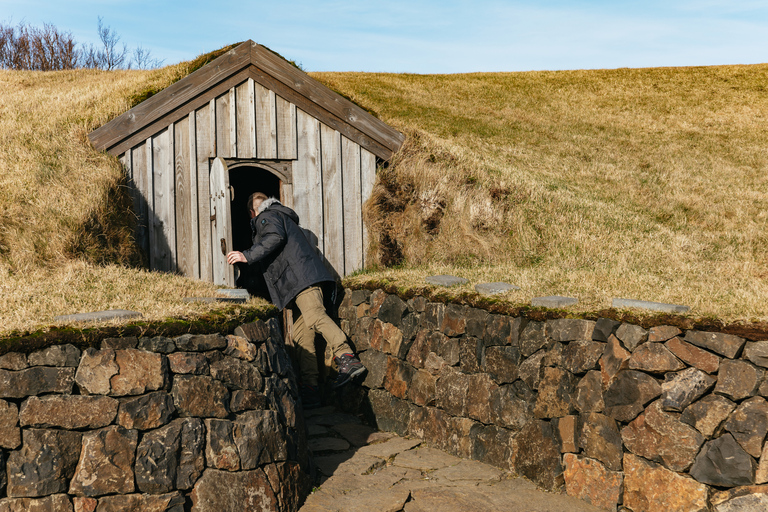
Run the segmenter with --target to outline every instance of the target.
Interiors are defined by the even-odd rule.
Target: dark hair
[[[268,198],[264,193],[260,192],[256,192],[252,194],[248,197],[248,202],[247,202],[249,210],[256,212],[256,208],[254,208],[254,201],[258,199],[261,202],[267,199]]]

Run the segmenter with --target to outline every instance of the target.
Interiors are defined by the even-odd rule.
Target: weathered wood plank
[[[231,152],[232,146],[232,142],[231,123],[229,105],[229,91],[226,93],[216,98],[215,119],[216,124],[215,131],[217,156],[226,158],[234,156]]]
[[[152,236],[150,246],[150,265],[153,270],[168,271],[175,271],[175,223],[174,186],[172,134],[173,124],[167,129],[152,138],[152,151],[153,201],[153,214]]]
[[[202,281],[213,282],[213,258],[211,238],[210,205],[210,176],[209,159],[215,155],[215,139],[212,135],[212,124],[215,128],[215,120],[211,121],[215,116],[215,105],[212,100],[211,103],[195,112],[196,120],[196,146],[199,219],[199,235],[200,277]]]
[[[278,158],[283,159],[296,159],[297,155],[296,106],[279,96],[276,96],[276,116],[277,144]]]
[[[175,157],[174,161],[175,185],[176,244],[177,250],[177,270],[184,275],[194,277],[194,264],[197,258],[195,252],[196,247],[193,246],[193,225],[191,197],[192,186],[190,172],[191,157],[189,152],[190,148],[189,133],[189,119],[185,118],[174,125],[174,143]]]
[[[145,143],[145,160],[147,191],[148,214],[147,219],[147,250],[146,255],[148,264],[150,269],[154,269],[152,258],[152,249],[155,237],[154,232],[156,223],[154,209],[154,187],[153,164],[154,155],[153,140],[150,136]]]
[[[256,138],[257,158],[266,159],[273,159],[277,158],[277,134],[276,123],[275,96],[274,92],[267,89],[259,84],[254,84],[255,100]]]
[[[238,158],[253,158],[255,154],[254,148],[255,142],[255,126],[253,106],[253,82],[250,78],[246,81],[235,88],[236,104],[237,140],[237,154]]]
[[[321,123],[321,144],[323,189],[324,247],[324,253],[327,260],[337,275],[344,276],[344,230],[341,157],[341,150],[340,133]]]
[[[133,184],[136,190],[136,197],[137,201],[134,205],[137,218],[137,223],[135,235],[137,243],[144,256],[148,258],[149,254],[148,221],[148,202],[152,196],[150,188],[151,184],[151,177],[147,171],[147,144],[145,143],[131,149],[132,156]]]
[[[230,141],[231,147],[229,152],[230,156],[237,156],[237,108],[235,94],[235,87],[232,87],[229,92],[229,100],[228,104],[229,108],[229,119]]]
[[[231,233],[229,180],[227,166],[222,158],[216,158],[212,165],[210,179],[211,201],[211,229],[214,239],[213,246],[213,269],[214,283],[231,287],[234,287],[234,271],[232,266],[227,264],[226,255],[232,248],[232,238]]]
[[[188,115],[188,131],[187,138],[189,145],[188,153],[189,163],[187,170],[189,174],[190,192],[190,212],[192,224],[191,236],[192,238],[191,243],[193,260],[192,277],[199,278],[200,274],[199,230],[199,214],[198,193],[197,170],[196,147],[196,120],[194,111]]]
[[[361,148],[361,182],[362,204],[364,205],[371,196],[376,177],[376,156],[363,148]],[[368,230],[364,222],[363,225],[363,267],[368,264],[367,257],[367,253],[369,245],[369,237]]]
[[[362,197],[360,175],[361,164],[360,157],[360,146],[345,137],[341,137],[343,185],[344,195],[343,199],[345,271],[344,276],[363,268],[363,234],[362,211]]]
[[[232,75],[237,73],[250,64],[251,54],[250,44],[243,44],[216,59],[215,64],[205,66],[153,96],[91,133],[89,137],[93,145],[99,150],[110,149],[124,140],[127,135],[133,135],[145,126],[186,105],[203,91],[207,91]],[[186,115],[194,108],[181,113],[178,117]],[[123,149],[112,154],[123,152]]]
[[[299,109],[297,113],[297,121],[299,137],[298,160],[294,163],[293,178],[293,194],[295,210],[299,216],[302,227],[310,231],[314,239],[310,240],[322,254],[324,250],[323,239],[323,205],[319,121]]]

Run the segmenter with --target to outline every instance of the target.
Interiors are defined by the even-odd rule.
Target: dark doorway
[[[263,192],[269,197],[280,198],[280,179],[268,170],[253,166],[238,166],[229,168],[229,180],[233,193],[231,204],[231,220],[233,249],[237,251],[244,251],[252,246],[252,233],[250,225],[248,198],[255,192]],[[261,269],[256,265],[250,268],[244,264],[238,264],[238,272],[236,272],[236,287],[245,288],[252,294],[260,296],[269,300],[269,296],[261,274]]]

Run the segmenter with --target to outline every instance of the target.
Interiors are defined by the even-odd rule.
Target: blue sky
[[[252,39],[301,64],[306,71],[360,71],[438,73],[706,65],[768,63],[768,0],[647,0],[643,1],[577,0],[516,1],[490,0],[336,0],[208,1],[121,0],[0,0],[0,21],[15,24],[22,20],[34,25],[49,22],[72,33],[79,42],[97,42],[97,16],[118,33],[130,49],[140,45],[169,65],[239,41]]]

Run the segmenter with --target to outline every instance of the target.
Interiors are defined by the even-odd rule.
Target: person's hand
[[[238,262],[247,263],[246,259],[242,252],[237,251],[233,251],[227,254],[227,263],[232,265]]]

